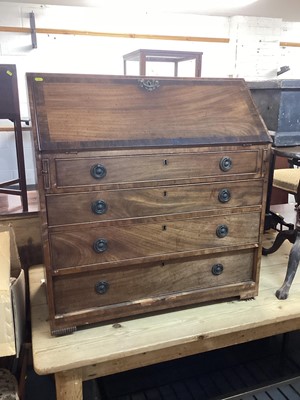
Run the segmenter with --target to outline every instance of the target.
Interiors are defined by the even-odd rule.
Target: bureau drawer
[[[96,307],[103,307],[123,303],[123,305],[140,302],[146,306],[151,306],[151,300],[172,295],[180,295],[181,291],[186,297],[190,293],[199,292],[199,301],[201,297],[201,289],[213,288],[217,291],[218,287],[253,281],[254,257],[254,250],[244,250],[226,254],[222,253],[210,256],[187,259],[180,261],[170,261],[111,269],[106,269],[85,274],[81,273],[64,276],[54,277],[54,293],[56,313],[61,314],[79,311]]]
[[[143,217],[167,214],[195,212],[220,208],[253,206],[261,204],[262,198],[262,181],[252,180],[253,181],[232,182],[209,184],[170,186],[163,186],[159,188],[155,188],[112,190],[84,193],[57,195],[47,195],[47,202],[48,224],[51,226],[99,221]]]
[[[235,180],[237,175],[248,175],[253,177],[261,175],[261,152],[258,149],[254,150],[243,150],[218,152],[213,152],[174,154],[103,157],[89,157],[67,158],[63,159],[59,158],[55,159],[56,181],[57,188],[97,185],[124,184],[148,182],[157,185],[158,182],[166,180],[177,181],[198,178],[224,176],[231,176]]]
[[[50,241],[51,263],[54,269],[66,268],[94,264],[104,264],[118,265],[118,263],[140,262],[146,258],[150,261],[164,256],[171,258],[187,255],[195,255],[202,251],[211,251],[215,248],[225,248],[231,246],[253,245],[259,242],[260,212],[245,212],[241,214],[216,215],[200,218],[190,218],[172,219],[162,218],[157,221],[137,221],[133,223],[106,224],[106,226],[84,225],[57,229],[51,228],[50,233]]]

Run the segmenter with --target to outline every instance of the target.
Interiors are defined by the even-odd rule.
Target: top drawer
[[[171,181],[174,183],[201,177],[201,179],[227,176],[233,179],[242,177],[246,174],[245,178],[261,177],[262,153],[259,149],[246,150],[215,152],[150,155],[126,156],[107,157],[103,156],[95,157],[89,157],[55,158],[55,176],[57,188],[85,186],[106,185],[123,185],[137,183],[139,184],[144,183],[156,186],[161,181]]]

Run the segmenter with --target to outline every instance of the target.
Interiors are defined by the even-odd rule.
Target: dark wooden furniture
[[[272,189],[272,193],[270,201],[270,205],[278,205],[288,203],[288,193],[285,191],[279,188],[273,186]],[[281,169],[285,169],[289,167],[288,160],[284,158],[280,157],[279,157],[275,159],[274,172],[275,170],[277,171]]]
[[[232,297],[249,298],[257,295],[270,149],[270,138],[260,119],[244,81],[240,79],[183,79],[167,78],[157,79],[129,77],[51,74],[28,74],[28,84],[36,148],[49,308],[52,334],[60,334],[74,330],[77,326],[107,320],[115,321],[119,318],[192,304]]]
[[[140,49],[123,56],[124,68],[124,75],[128,74],[126,66],[128,61],[139,61],[139,74],[145,77],[146,73],[146,62],[163,62],[174,63],[174,76],[177,77],[178,75],[178,64],[184,61],[195,60],[195,77],[201,77],[202,61],[203,52],[190,52],[184,51],[164,50]]]
[[[271,254],[277,251],[286,239],[293,244],[289,256],[286,276],[282,285],[276,292],[276,297],[279,299],[284,300],[288,297],[290,288],[294,279],[300,260],[300,184],[299,182],[296,197],[297,206],[295,211],[296,215],[296,224],[290,224],[289,229],[283,229],[279,231],[271,247],[263,250],[263,254],[266,255]],[[296,165],[299,165],[300,155],[300,146],[295,146],[291,147],[276,147],[272,149],[275,156],[287,158]]]
[[[28,211],[28,206],[26,180],[24,157],[22,132],[21,119],[20,115],[16,65],[8,64],[0,64],[0,119],[10,120],[14,125],[14,129],[18,174],[18,178],[3,182],[0,183],[0,193],[2,193],[21,196],[22,206],[24,212]],[[18,189],[13,188],[12,185],[18,185]]]
[[[300,100],[300,79],[278,79],[272,80],[249,82],[247,84],[251,91],[255,103],[269,130],[274,132],[274,146],[279,147],[284,147],[300,145],[300,128],[299,109],[298,105]]]
[[[273,139],[274,153],[278,150],[280,152],[282,147],[296,146],[300,144],[299,99],[300,101],[300,80],[294,79],[286,79],[281,80],[273,80],[250,82],[246,82],[249,87],[254,101]],[[272,204],[281,204],[288,201],[287,191],[285,193],[280,189],[276,188],[276,175],[275,178],[275,185],[273,185],[273,172],[280,168],[279,161],[281,164],[281,168],[287,168],[290,162],[286,156],[277,157],[273,154],[271,160],[269,185],[266,210],[265,229],[267,230],[271,228],[278,229],[282,229],[287,226],[289,230],[293,228],[292,224],[285,222],[282,216],[272,212],[271,207]],[[282,154],[286,151],[284,149]]]

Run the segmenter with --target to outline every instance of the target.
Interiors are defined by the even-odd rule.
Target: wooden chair
[[[295,208],[296,216],[296,225],[289,229],[282,230],[278,233],[272,246],[268,249],[263,249],[263,254],[266,255],[271,254],[278,250],[279,248],[285,240],[289,240],[293,245],[290,252],[289,257],[286,274],[283,284],[275,293],[276,297],[280,300],[284,300],[288,297],[290,288],[296,273],[300,259],[300,168],[288,168],[284,169],[275,169],[273,177],[273,187],[275,187],[286,191],[295,196],[296,204]]]
[[[299,205],[300,197],[300,168],[285,168],[281,169],[275,169],[273,173],[272,184],[273,187],[283,190],[290,194],[294,195],[296,203],[295,207],[296,211]],[[269,249],[263,248],[263,255],[271,254],[278,250],[282,244],[287,238],[290,242],[294,243],[294,236],[295,228],[293,223],[286,223],[281,215],[277,215],[279,219],[275,221],[272,228],[278,230],[279,232],[272,246]],[[278,223],[280,226],[279,230],[277,227]],[[283,229],[283,226],[287,227],[287,229]]]
[[[276,169],[274,170],[273,179],[273,187],[283,190],[295,196],[297,195],[300,178],[300,168],[285,168],[281,169]]]

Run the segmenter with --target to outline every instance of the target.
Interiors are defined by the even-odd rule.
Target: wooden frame
[[[14,128],[16,149],[18,174],[18,178],[3,182],[0,183],[0,193],[2,193],[21,196],[22,204],[24,212],[28,211],[28,206],[26,182],[25,168],[22,133],[21,121],[19,105],[19,101],[17,81],[17,73],[15,65],[3,64],[0,67],[0,119],[10,120],[14,124]],[[10,188],[13,185],[19,185],[19,189]]]
[[[124,64],[124,75],[128,74],[126,71],[127,61],[139,61],[139,74],[145,77],[146,73],[146,62],[163,62],[174,63],[174,76],[177,77],[178,75],[178,64],[184,61],[195,60],[195,77],[201,77],[202,59],[203,52],[172,51],[168,50],[160,50],[140,49],[133,52],[127,54],[123,56]]]

